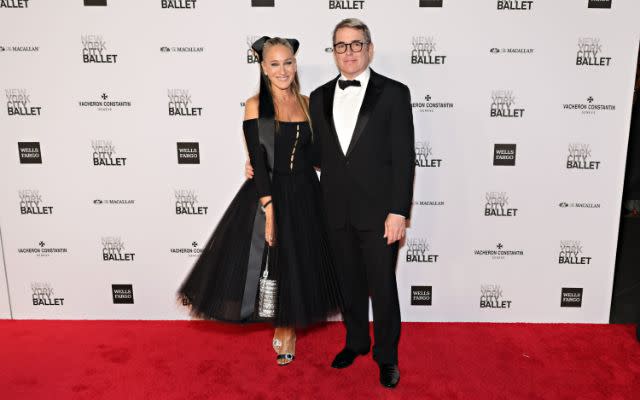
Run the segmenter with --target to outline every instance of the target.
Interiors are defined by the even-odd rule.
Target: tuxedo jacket
[[[415,162],[414,131],[409,88],[405,85],[372,71],[350,143],[345,155],[339,141],[333,119],[333,102],[338,76],[312,92],[310,96],[310,109],[317,163],[321,169],[321,182],[329,228],[342,228],[349,224],[359,230],[384,229],[384,221],[389,213],[399,214],[409,218],[412,200]]]

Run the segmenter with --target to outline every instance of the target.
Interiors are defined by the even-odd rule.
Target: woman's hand
[[[274,209],[271,196],[262,196],[259,200],[265,214],[265,241],[272,247],[275,243],[275,226]]]
[[[245,166],[245,175],[246,179],[253,179],[254,173],[254,171],[249,160],[247,160]]]
[[[271,247],[275,245],[276,232],[275,231],[275,221],[272,204],[269,204],[265,209],[265,240],[268,244]]]

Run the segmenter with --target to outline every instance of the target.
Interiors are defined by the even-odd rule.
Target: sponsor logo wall
[[[331,52],[331,29],[340,19],[355,15],[370,24],[375,51],[372,69],[409,85],[415,128],[415,190],[410,227],[398,257],[398,289],[404,321],[471,321],[608,322],[619,212],[638,42],[640,2],[619,0],[525,1],[478,0],[347,1],[241,0],[223,3],[188,0],[129,1],[93,0],[60,3],[41,0],[0,1],[0,86],[4,107],[0,112],[0,166],[3,188],[0,194],[0,227],[4,254],[0,267],[0,318],[188,319],[188,313],[174,295],[242,182],[246,155],[241,127],[244,101],[257,91],[259,70],[249,44],[263,35],[293,37],[301,40],[298,62],[302,90],[305,94],[337,75]],[[52,29],[52,22],[65,19],[65,29]],[[139,34],[139,21],[145,21],[145,35]]]

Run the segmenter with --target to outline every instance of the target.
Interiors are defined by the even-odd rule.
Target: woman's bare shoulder
[[[255,95],[246,100],[245,105],[245,112],[244,119],[247,120],[258,118],[259,114],[259,99],[258,95]]]

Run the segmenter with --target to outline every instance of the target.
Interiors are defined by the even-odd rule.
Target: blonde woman
[[[255,177],[246,181],[230,205],[179,292],[180,296],[190,301],[194,315],[217,320],[243,322],[270,321],[275,327],[273,345],[279,365],[286,365],[294,361],[296,350],[296,330],[322,321],[342,309],[342,299],[325,228],[320,185],[313,166],[317,160],[307,98],[301,95],[295,55],[299,44],[295,39],[271,38],[264,36],[252,45],[260,61],[260,92],[246,101],[243,127],[249,156]],[[275,280],[277,288],[275,315],[266,319],[258,313],[259,281],[266,265],[270,266],[269,277]]]

